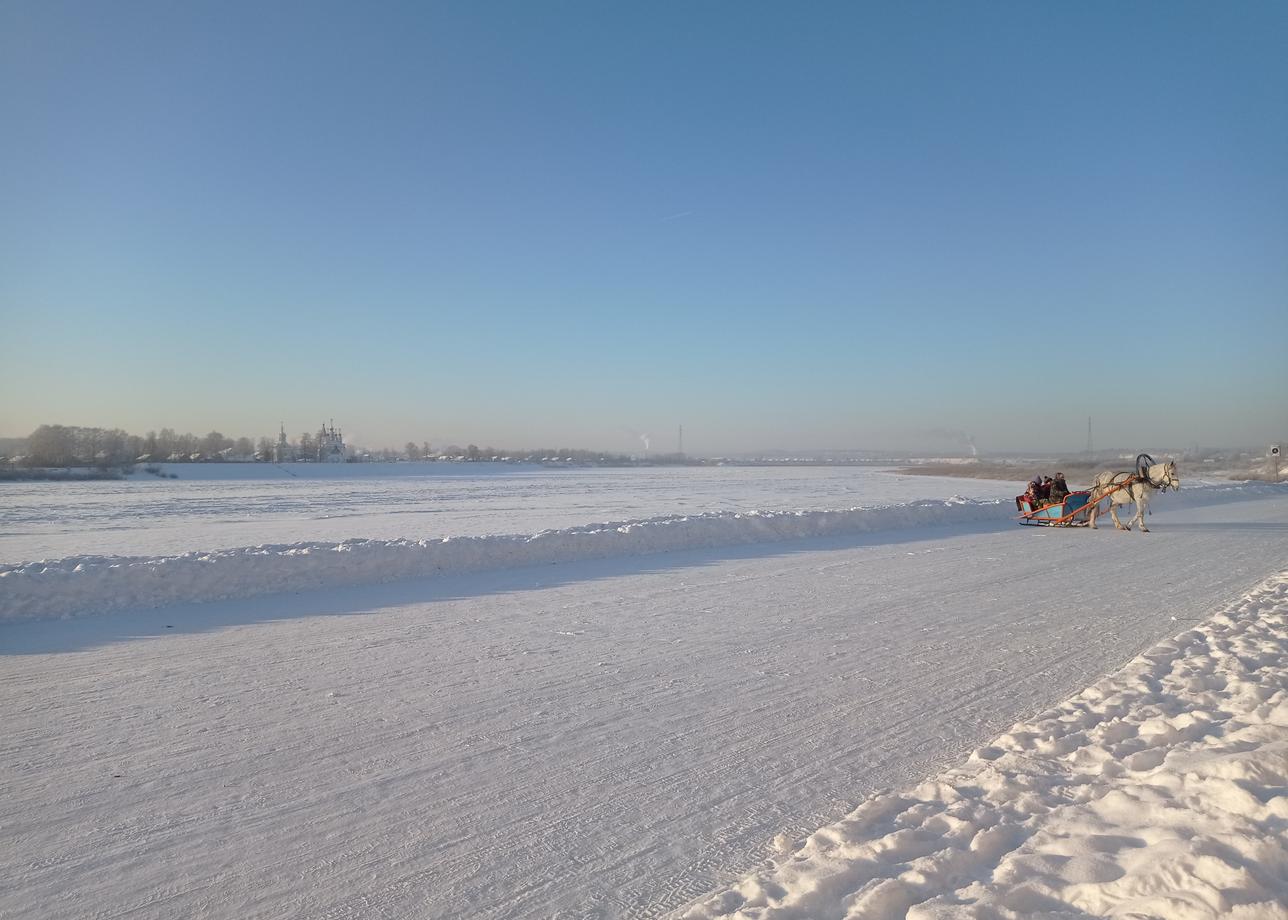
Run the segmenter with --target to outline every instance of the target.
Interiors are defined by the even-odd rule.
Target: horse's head
[[[1174,461],[1156,464],[1148,468],[1148,480],[1162,491],[1173,490],[1180,490],[1180,481],[1176,471],[1176,466]]]

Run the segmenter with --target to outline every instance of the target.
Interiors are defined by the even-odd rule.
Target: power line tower
[[[1087,425],[1086,453],[1089,458],[1093,455],[1092,422],[1091,416],[1088,416]]]
[[[684,454],[683,439],[683,426],[679,424],[678,431],[678,452],[681,456]]]

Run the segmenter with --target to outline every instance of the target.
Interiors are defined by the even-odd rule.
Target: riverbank
[[[1053,460],[1045,461],[1030,460],[1026,461],[983,461],[971,463],[928,463],[898,468],[895,472],[905,475],[978,479],[1005,481],[1027,482],[1036,473],[1051,475],[1058,471],[1063,472],[1068,480],[1090,480],[1094,473],[1107,467],[1078,461]]]
[[[57,469],[39,468],[32,469],[19,468],[15,469],[0,469],[0,482],[40,482],[45,481],[68,482],[103,481],[123,480],[125,475],[120,469],[74,468],[61,468]]]
[[[965,463],[936,462],[900,467],[891,471],[903,475],[962,478],[1005,481],[1025,483],[1036,473],[1052,476],[1056,471],[1063,472],[1071,485],[1084,481],[1089,483],[1096,473],[1109,469],[1131,469],[1131,461],[1119,458],[1091,463],[1081,460],[1031,460],[985,461]],[[1177,464],[1183,479],[1187,476],[1209,480],[1226,480],[1238,482],[1275,482],[1275,475],[1263,470],[1214,469],[1201,464],[1188,468],[1182,460]]]

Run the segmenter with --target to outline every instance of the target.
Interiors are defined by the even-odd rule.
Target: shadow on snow
[[[480,572],[404,579],[390,582],[267,595],[243,599],[172,605],[143,611],[94,614],[71,618],[27,620],[0,626],[0,655],[50,654],[83,651],[110,644],[159,637],[207,632],[229,627],[309,617],[362,615],[411,604],[445,602],[498,594],[540,590],[580,582],[704,567],[730,561],[789,556],[805,553],[941,540],[957,536],[1003,532],[1013,525],[1010,521],[912,528],[908,530],[825,537],[530,566]]]

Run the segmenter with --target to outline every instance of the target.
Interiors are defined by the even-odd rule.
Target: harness
[[[1101,492],[1101,500],[1115,492],[1125,489],[1138,482],[1143,483],[1153,488],[1159,488],[1149,481],[1147,474],[1143,476],[1138,473],[1122,472],[1113,475],[1109,482],[1102,487],[1105,491]]]
[[[1093,497],[1098,494],[1097,501],[1101,501],[1117,492],[1125,490],[1137,483],[1144,484],[1147,488],[1157,491],[1166,491],[1170,483],[1166,480],[1159,482],[1154,481],[1149,474],[1149,469],[1156,464],[1148,454],[1142,454],[1137,457],[1136,471],[1115,473],[1110,480],[1098,489],[1093,490]]]
[[[1136,457],[1136,467],[1137,471],[1135,479],[1156,490],[1166,492],[1170,487],[1174,487],[1170,478],[1157,482],[1153,480],[1149,473],[1150,469],[1158,465],[1150,455],[1143,453]]]
[[[1150,455],[1142,453],[1136,459],[1136,472],[1122,472],[1114,474],[1107,484],[1099,489],[1093,489],[1092,496],[1097,503],[1137,483],[1142,484],[1152,490],[1165,492],[1174,486],[1170,478],[1156,481],[1149,475],[1149,470],[1157,464]]]

